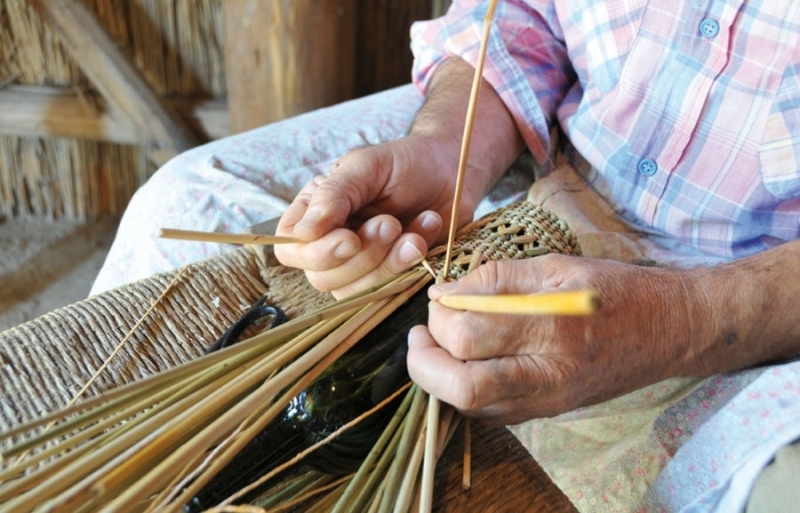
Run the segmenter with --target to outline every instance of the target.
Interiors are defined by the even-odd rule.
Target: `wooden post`
[[[432,10],[431,0],[358,0],[357,25],[356,96],[362,96],[411,82],[413,56],[410,47],[410,25],[417,20],[430,19]]]
[[[226,71],[231,130],[235,133],[352,98],[354,93],[355,25],[355,0],[225,0],[223,4]]]

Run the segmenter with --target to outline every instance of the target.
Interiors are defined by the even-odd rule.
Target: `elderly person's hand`
[[[800,302],[782,277],[776,262],[785,262],[784,271],[791,275],[800,274],[800,244],[790,243],[752,258],[717,267],[683,271],[637,266],[611,261],[559,255],[549,255],[521,261],[489,262],[459,281],[430,288],[429,327],[417,326],[410,333],[408,363],[411,378],[432,394],[467,414],[510,425],[537,417],[551,416],[608,399],[667,378],[678,376],[707,376],[775,359],[796,356],[800,351],[800,333],[795,310]],[[525,316],[475,313],[450,309],[435,301],[444,294],[508,294],[592,288],[600,293],[602,307],[591,316]]]
[[[310,183],[301,191],[280,220],[276,234],[302,239],[302,243],[276,246],[275,254],[284,265],[304,269],[311,284],[320,290],[331,291],[338,297],[348,295],[402,271],[421,260],[434,242],[443,242],[448,231],[468,100],[474,69],[463,61],[453,58],[443,63],[435,75],[424,105],[417,115],[408,136],[385,144],[355,150],[341,159],[327,177],[320,177]],[[481,90],[477,115],[481,122],[474,132],[457,224],[461,226],[470,220],[480,198],[523,150],[522,138],[511,116],[491,86],[485,83]]]
[[[280,220],[277,234],[301,238],[305,243],[278,246],[274,251],[283,264],[304,269],[311,284],[321,290],[331,291],[341,297],[406,269],[422,260],[428,249],[442,234],[443,218],[449,218],[456,174],[452,171],[452,153],[427,137],[409,136],[399,140],[377,146],[358,149],[341,159],[327,177],[319,177],[304,187]],[[468,221],[472,210],[466,208],[461,223]]]

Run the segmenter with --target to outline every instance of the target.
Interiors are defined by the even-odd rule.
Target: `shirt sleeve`
[[[489,38],[483,76],[491,84],[513,116],[527,146],[540,163],[547,160],[550,141],[550,128],[556,116],[556,109],[575,79],[554,5],[552,1],[506,0],[498,4]],[[448,12],[441,18],[414,23],[411,29],[412,49],[414,54],[413,81],[421,91],[425,92],[438,65],[450,56],[457,56],[476,67],[488,2],[479,0],[454,0]]]

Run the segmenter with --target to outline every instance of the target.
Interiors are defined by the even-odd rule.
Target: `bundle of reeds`
[[[83,219],[120,215],[132,195],[157,169],[138,145],[63,137],[37,137],[30,134],[17,134],[13,126],[0,132],[0,215],[14,216],[29,215]],[[203,0],[187,2],[93,0],[84,3],[96,16],[110,37],[138,68],[154,91],[163,97],[196,98],[215,98],[225,95],[224,57],[222,50],[222,27],[221,4],[219,0]],[[0,5],[0,92],[8,86],[16,90],[76,95],[85,111],[95,114],[108,107],[55,34],[26,0],[4,0]]]
[[[135,510],[163,511],[180,510],[204,492],[215,477],[264,430],[282,419],[288,407],[335,367],[369,333],[380,332],[383,321],[433,280],[434,275],[422,265],[364,293],[332,304],[225,349],[79,403],[3,433],[2,448],[12,439],[18,442],[3,452],[0,474],[0,510],[26,511],[41,507],[56,511]],[[337,423],[325,436],[287,456],[285,467],[295,471],[276,482],[270,478],[281,469],[247,480],[269,485],[266,491],[259,489],[258,498],[246,497],[265,508],[289,508],[301,502],[304,511],[408,511],[418,494],[423,442],[428,425],[422,412],[429,397],[412,385],[393,385],[376,399],[375,407]],[[491,258],[527,258],[550,252],[579,253],[577,240],[561,220],[532,204],[522,203],[485,217],[461,231],[450,263],[450,276],[460,276]],[[338,473],[328,465],[313,465],[314,451],[323,451],[344,434],[368,423],[369,415],[383,413],[384,419],[354,473],[347,464]],[[251,489],[251,484],[238,485],[229,501],[236,502]],[[429,255],[431,266],[441,265],[442,247]],[[445,443],[449,429],[445,427],[438,441]],[[295,465],[305,457],[310,466]],[[385,415],[386,407],[393,407],[392,415]]]

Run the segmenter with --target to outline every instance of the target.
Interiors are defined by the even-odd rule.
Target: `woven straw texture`
[[[204,262],[187,266],[163,297],[159,298],[179,271],[167,272],[68,306],[0,334],[0,382],[3,386],[0,401],[0,431],[65,405],[102,364],[127,335],[131,336],[88,392],[90,395],[179,364],[199,355],[254,302],[264,294],[294,317],[331,300],[330,295],[320,293],[308,285],[301,272],[267,264],[264,254],[259,249],[243,248]],[[145,314],[158,299],[152,312]]]
[[[456,237],[448,276],[461,278],[477,266],[489,260],[506,260],[530,258],[548,253],[559,253],[579,256],[581,252],[577,238],[564,221],[551,212],[532,203],[524,201],[512,204],[503,209],[488,214],[462,229]],[[431,267],[439,272],[443,264],[445,248],[439,247],[431,251],[428,256],[431,261]]]

